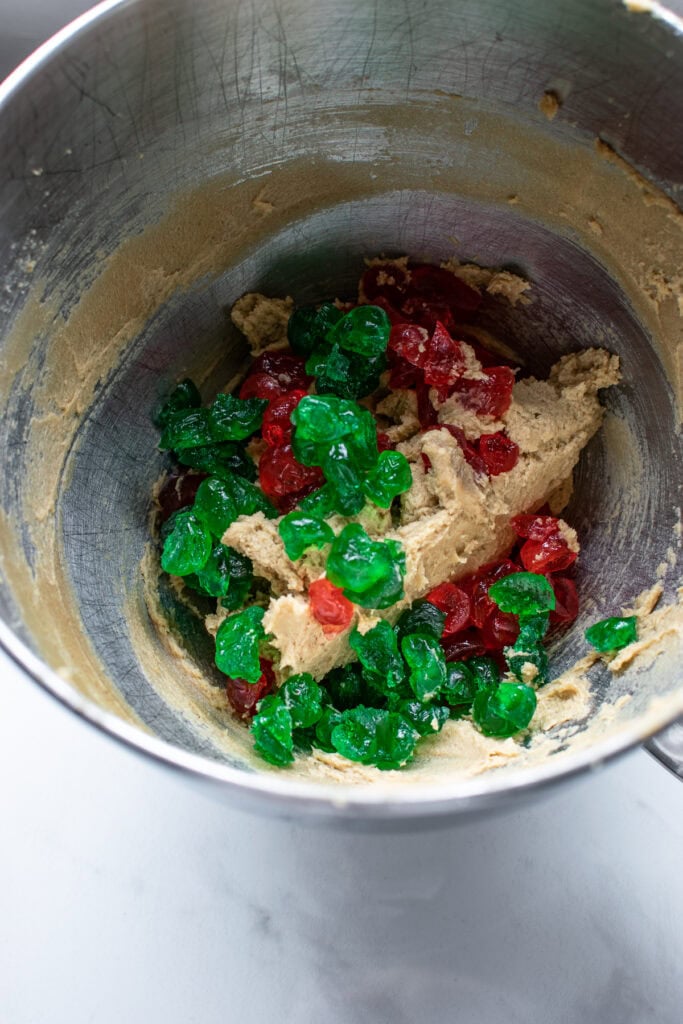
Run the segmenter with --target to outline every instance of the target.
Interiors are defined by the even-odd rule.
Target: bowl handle
[[[683,717],[662,732],[652,738],[644,745],[646,750],[650,753],[675,775],[683,781]]]

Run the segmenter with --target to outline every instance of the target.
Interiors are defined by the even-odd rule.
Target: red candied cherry
[[[422,428],[427,429],[431,427],[438,427],[438,414],[432,403],[429,393],[430,389],[428,385],[421,381],[416,384],[417,406],[418,418]]]
[[[192,504],[199,486],[207,475],[203,473],[187,472],[175,472],[170,473],[158,494],[159,513],[160,521],[164,522],[175,512]]]
[[[390,372],[389,381],[389,386],[393,389],[411,389],[415,387],[422,374],[416,367],[390,348],[387,351],[387,360]]]
[[[284,394],[271,400],[264,413],[262,427],[262,436],[265,442],[271,447],[278,447],[290,442],[292,433],[291,414],[301,400],[308,393],[301,388]]]
[[[442,646],[444,650],[446,661],[454,661],[465,660],[470,657],[483,655],[487,653],[480,632],[475,629],[469,629],[442,639]]]
[[[461,586],[471,594],[472,607],[471,616],[474,623],[477,627],[481,628],[487,618],[497,607],[488,595],[488,589],[495,582],[512,574],[520,571],[519,566],[509,559],[504,559],[499,562],[483,567],[478,573],[466,580],[461,581]]]
[[[295,389],[307,390],[312,380],[305,372],[305,360],[288,352],[273,352],[265,351],[252,362],[249,374],[241,386],[239,394],[240,398],[251,398],[272,399]]]
[[[559,522],[556,517],[544,514],[521,514],[510,518],[511,525],[519,537],[540,541],[559,531]]]
[[[459,378],[453,386],[453,391],[459,395],[463,405],[480,415],[486,415],[499,418],[506,413],[510,405],[515,377],[513,371],[509,367],[501,366],[496,366],[483,369],[484,379]]]
[[[336,587],[326,578],[322,578],[311,583],[309,590],[309,599],[312,615],[321,625],[325,634],[332,635],[342,632],[349,627],[353,616],[354,605],[343,594],[340,588]]]
[[[502,651],[505,646],[514,644],[519,634],[519,621],[517,616],[503,612],[499,609],[495,609],[484,621],[480,631],[484,645],[488,651]]]
[[[425,382],[443,391],[443,398],[447,395],[449,386],[453,384],[462,374],[466,367],[463,350],[459,342],[454,340],[441,322],[437,322],[426,347],[426,358],[423,364]]]
[[[442,303],[429,302],[419,298],[407,298],[401,308],[403,315],[413,324],[425,329],[431,334],[439,322],[449,330],[455,329],[456,324],[450,308]]]
[[[406,290],[408,295],[417,296],[426,300],[440,302],[464,312],[470,312],[476,310],[482,301],[480,293],[468,285],[449,270],[429,264],[418,264],[410,268],[411,278]]]
[[[568,568],[577,559],[577,553],[571,550],[565,539],[559,532],[548,535],[544,540],[527,540],[520,549],[520,560],[527,571],[538,574],[560,572]]]
[[[458,442],[466,461],[477,474],[487,474],[487,469],[486,464],[480,455],[475,444],[468,441],[464,432],[461,428],[451,424],[442,423],[426,429],[446,429]]]
[[[240,388],[239,395],[240,399],[256,398],[269,400],[279,396],[283,391],[276,380],[268,374],[262,373],[250,373],[245,379]]]
[[[430,343],[429,334],[425,328],[409,323],[400,323],[392,327],[388,341],[389,348],[407,362],[417,367],[424,367],[428,358],[428,347]]]
[[[395,450],[395,443],[387,433],[379,431],[377,434],[377,441],[378,451],[381,452],[387,450]]]
[[[268,498],[281,510],[293,495],[300,497],[322,486],[324,482],[322,471],[317,467],[305,467],[295,459],[290,444],[278,447],[266,449],[259,461],[259,481],[262,489]]]
[[[406,318],[404,314],[382,295],[378,295],[375,299],[372,300],[372,304],[382,308],[386,313],[392,326],[405,322]]]
[[[510,471],[517,463],[519,456],[519,448],[516,443],[509,438],[502,432],[496,432],[491,434],[484,434],[479,439],[479,453],[484,462],[489,476],[496,476],[502,473]]]
[[[447,615],[444,623],[443,636],[447,637],[462,631],[469,622],[471,609],[471,600],[469,594],[453,583],[445,582],[435,588],[427,594],[425,599]]]
[[[382,263],[369,266],[361,277],[362,291],[367,300],[374,304],[379,304],[378,300],[383,299],[395,307],[399,307],[403,299],[408,277],[406,270],[400,266],[388,263]]]
[[[268,694],[274,692],[276,685],[276,681],[271,662],[263,658],[259,660],[262,675],[254,685],[242,679],[228,679],[226,683],[226,692],[229,703],[238,716],[244,719],[250,719],[256,713],[256,706],[260,700]]]
[[[574,580],[564,576],[549,577],[549,581],[553,587],[556,599],[556,607],[550,614],[550,623],[554,625],[566,624],[575,620],[579,610],[579,600]]]

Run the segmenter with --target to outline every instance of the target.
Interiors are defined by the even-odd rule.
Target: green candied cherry
[[[498,606],[502,612],[523,616],[533,615],[554,610],[556,605],[555,595],[552,586],[544,576],[527,572],[519,572],[500,579],[489,587],[488,595]]]
[[[404,595],[403,581],[406,570],[406,564],[405,555],[401,546],[398,542],[388,540],[383,542],[392,559],[389,571],[370,587],[360,594],[348,588],[344,591],[345,596],[354,603],[366,608],[377,609],[382,609],[392,606],[402,599]]]
[[[362,607],[370,609],[384,609],[392,606],[404,597],[404,588],[403,583],[405,572],[405,565],[399,560],[395,560],[391,564],[388,574],[362,593],[357,593],[349,589],[344,590],[344,595],[352,602]]]
[[[447,673],[444,652],[438,640],[423,633],[405,636],[401,642],[401,651],[410,671],[408,682],[419,701],[424,703],[436,699],[447,680]]]
[[[178,451],[224,441],[239,441],[247,438],[260,428],[267,401],[255,398],[241,399],[231,394],[219,394],[211,405],[205,409],[191,409],[175,414],[165,426],[159,445],[162,450],[170,449]]]
[[[495,687],[500,681],[500,671],[495,661],[489,657],[483,656],[476,656],[469,659],[467,663],[468,668],[473,675],[475,679],[478,690]]]
[[[288,557],[294,561],[300,558],[307,549],[311,547],[321,548],[326,544],[331,543],[334,538],[334,533],[328,524],[316,516],[299,512],[291,512],[283,517],[278,526],[278,531],[283,543]]]
[[[202,569],[211,555],[212,547],[211,534],[202,520],[190,509],[182,509],[174,516],[172,527],[165,537],[161,558],[161,566],[164,571],[174,576],[186,576]]]
[[[363,703],[364,683],[361,665],[357,661],[334,669],[323,678],[323,687],[334,707],[343,710],[350,708]]]
[[[189,409],[198,408],[201,404],[201,396],[193,381],[188,378],[180,382],[171,392],[167,399],[162,402],[153,415],[153,423],[160,428],[164,428],[174,416]]]
[[[253,565],[249,557],[230,547],[227,547],[230,578],[230,586],[227,594],[221,598],[221,606],[228,611],[236,611],[244,605],[254,580]]]
[[[363,488],[366,496],[375,504],[383,508],[389,508],[396,497],[410,488],[412,484],[412,476],[409,462],[402,453],[390,450],[386,450],[379,453],[376,467],[369,472],[363,483]]]
[[[212,597],[223,598],[229,593],[231,583],[229,549],[217,541],[213,546],[207,562],[197,572],[187,577],[185,581],[190,588]]]
[[[547,653],[540,643],[527,643],[522,639],[518,639],[514,645],[505,648],[504,652],[507,665],[512,675],[521,682],[532,683],[537,686],[547,683],[549,679],[549,662]]]
[[[219,477],[230,477],[235,474],[253,482],[256,476],[256,466],[253,460],[239,443],[226,441],[214,443],[198,447],[183,449],[178,452],[178,461],[183,465]]]
[[[278,694],[266,696],[259,704],[257,713],[253,719],[250,727],[254,738],[254,750],[269,763],[280,767],[293,763],[293,729],[292,716],[289,710],[279,698]]]
[[[243,605],[253,581],[253,566],[249,557],[217,541],[205,566],[195,574],[185,578],[185,582],[190,588],[213,597],[221,598],[222,607],[229,611],[238,609]]]
[[[346,436],[349,432],[349,424],[341,414],[342,410],[341,400],[331,396],[305,395],[291,413],[291,421],[295,429],[295,437],[302,441],[309,442],[315,445],[328,445]]]
[[[397,712],[410,723],[414,730],[421,736],[425,736],[438,733],[450,716],[450,707],[430,703],[426,704],[417,699],[403,699],[391,697],[390,702],[390,709]]]
[[[238,511],[238,515],[251,515],[258,511],[263,512],[266,518],[277,518],[278,512],[259,487],[240,476],[234,475],[230,477],[226,474],[224,479],[231,489]]]
[[[407,635],[421,633],[432,636],[438,640],[442,637],[446,614],[434,605],[423,599],[419,599],[401,614],[394,627],[399,642]]]
[[[403,579],[406,569],[405,556],[399,543],[392,541],[372,541],[360,524],[347,524],[332,545],[326,568],[327,575],[333,584],[342,588],[346,597],[354,603],[366,608],[386,608],[403,598]]]
[[[357,654],[363,670],[363,676],[367,681],[384,693],[397,689],[405,680],[405,669],[397,644],[396,634],[388,622],[383,620],[362,635],[356,628],[350,633],[349,642],[351,647]]]
[[[177,452],[186,449],[199,447],[209,444],[215,440],[212,427],[209,410],[200,408],[192,408],[183,412],[179,412],[169,419],[164,428],[159,443],[159,449],[164,450],[173,450]]]
[[[357,469],[367,474],[376,467],[379,456],[379,452],[377,444],[377,429],[375,420],[371,413],[366,409],[353,402],[346,402],[345,405],[349,411],[349,416],[352,425],[347,442],[352,460]]]
[[[517,643],[524,645],[529,645],[539,644],[547,632],[549,625],[549,612],[542,612],[534,614],[521,616],[519,618],[520,630]]]
[[[196,494],[193,508],[195,513],[212,533],[214,537],[221,538],[230,525],[238,518],[239,513],[232,488],[229,481],[212,477],[205,480],[200,484]]]
[[[267,400],[255,398],[242,399],[232,394],[226,393],[219,393],[209,408],[211,427],[216,441],[239,441],[248,438],[261,428],[264,411],[268,404]]]
[[[255,684],[261,676],[261,668],[259,658],[259,645],[266,635],[262,622],[265,610],[257,606],[251,606],[238,613],[231,615],[220,624],[216,636],[216,648],[215,661],[218,669],[231,678],[244,680],[248,683]]]
[[[323,708],[322,714],[315,726],[315,745],[325,752],[331,753],[336,750],[332,742],[332,733],[334,729],[342,720],[342,712],[331,706],[327,706]]]
[[[343,314],[333,303],[326,302],[318,306],[312,305],[302,306],[295,309],[289,319],[287,327],[287,335],[290,346],[295,354],[305,358],[309,357],[316,347],[323,343],[327,334]]]
[[[605,653],[622,649],[637,640],[637,616],[628,616],[626,617],[611,617],[595,623],[585,631],[586,640],[599,652]]]
[[[447,663],[447,679],[441,690],[441,698],[451,707],[457,710],[461,714],[470,708],[480,686],[477,678],[465,662],[461,661]]]
[[[397,769],[406,764],[413,756],[418,735],[409,722],[398,713],[387,710],[360,706],[341,713],[341,721],[331,731],[331,741],[336,751],[351,760],[367,765],[374,765],[383,770]]]
[[[313,351],[307,359],[305,365],[305,371],[307,375],[316,378],[316,389],[317,387],[319,378],[323,375],[328,357],[330,353],[330,347],[327,343],[323,343]]]
[[[375,357],[385,352],[389,338],[391,326],[387,313],[379,307],[370,305],[361,305],[352,309],[342,316],[328,332],[327,337],[330,342],[338,344],[342,349],[367,357]]]
[[[377,389],[380,382],[379,377],[388,366],[386,356],[384,351],[377,356],[369,358],[364,358],[357,355],[351,360],[350,370],[343,380],[337,380],[326,373],[326,362],[324,358],[318,361],[318,372],[313,374],[316,378],[316,389],[319,394],[331,394],[345,399],[356,400],[367,396]]]
[[[331,515],[335,509],[334,503],[335,497],[333,490],[328,484],[324,486],[308,495],[299,502],[299,507],[302,513],[306,513],[321,519],[325,519]]]
[[[472,710],[473,718],[482,733],[487,736],[502,738],[513,736],[528,726],[536,708],[536,693],[532,687],[518,683],[502,682],[495,688],[481,690],[474,699]]]
[[[392,555],[384,543],[372,540],[360,524],[352,523],[346,525],[334,541],[328,558],[326,572],[328,577],[334,585],[360,593],[366,590],[388,575],[391,569]]]
[[[348,445],[343,441],[339,441],[332,444],[322,462],[322,469],[326,479],[334,490],[336,497],[336,503],[343,515],[354,515],[360,512],[365,502],[363,490],[363,478],[361,472],[355,464]]]
[[[341,350],[337,344],[333,344],[326,357],[322,362],[318,364],[318,371],[316,376],[325,378],[331,382],[333,386],[338,385],[348,378],[352,364],[351,358]]]
[[[280,688],[277,695],[291,714],[292,724],[294,728],[306,729],[314,725],[322,715],[323,708],[321,702],[322,691],[320,687],[309,673],[304,672],[290,676]]]
[[[201,518],[215,537],[221,538],[230,525],[241,515],[250,515],[260,510],[269,518],[276,516],[277,512],[265,497],[259,488],[242,478],[232,475],[225,478],[210,477],[200,484],[196,494],[193,508],[197,516]]]

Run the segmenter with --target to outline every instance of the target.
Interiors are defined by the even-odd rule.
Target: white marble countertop
[[[349,834],[257,818],[200,795],[180,778],[138,758],[75,718],[3,660],[0,666],[0,821],[0,1019],[3,1024],[183,1024],[223,1022],[310,1024],[452,1024],[570,1024],[680,1024],[683,999],[683,785],[642,751],[510,814],[425,833],[390,835]]]

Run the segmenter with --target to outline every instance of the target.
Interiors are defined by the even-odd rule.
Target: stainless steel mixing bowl
[[[562,352],[598,342],[621,354],[625,383],[607,397],[608,426],[584,453],[569,514],[583,538],[582,618],[552,656],[557,672],[578,657],[586,622],[628,604],[659,577],[673,597],[680,457],[674,349],[681,339],[683,40],[675,15],[634,12],[616,0],[475,0],[404,0],[400,3],[296,0],[242,4],[225,0],[109,0],[44,46],[0,89],[0,261],[3,277],[0,382],[4,476],[0,522],[2,644],[31,677],[105,733],[250,807],[352,821],[412,821],[498,805],[596,764],[657,732],[683,712],[679,654],[672,638],[657,657],[618,678],[597,669],[593,676],[594,708],[587,720],[554,739],[543,763],[514,765],[473,778],[393,788],[331,787],[256,768],[218,706],[219,681],[212,672],[210,643],[186,624],[185,651],[163,643],[147,612],[140,567],[145,551],[150,488],[165,465],[149,415],[155,401],[182,374],[201,380],[206,396],[235,369],[244,349],[226,314],[238,295],[253,289],[306,301],[350,290],[366,254],[406,252],[436,260],[452,256],[521,270],[533,282],[532,303],[524,308],[487,300],[484,318],[542,371]],[[165,615],[177,621],[183,610],[166,595]]]

